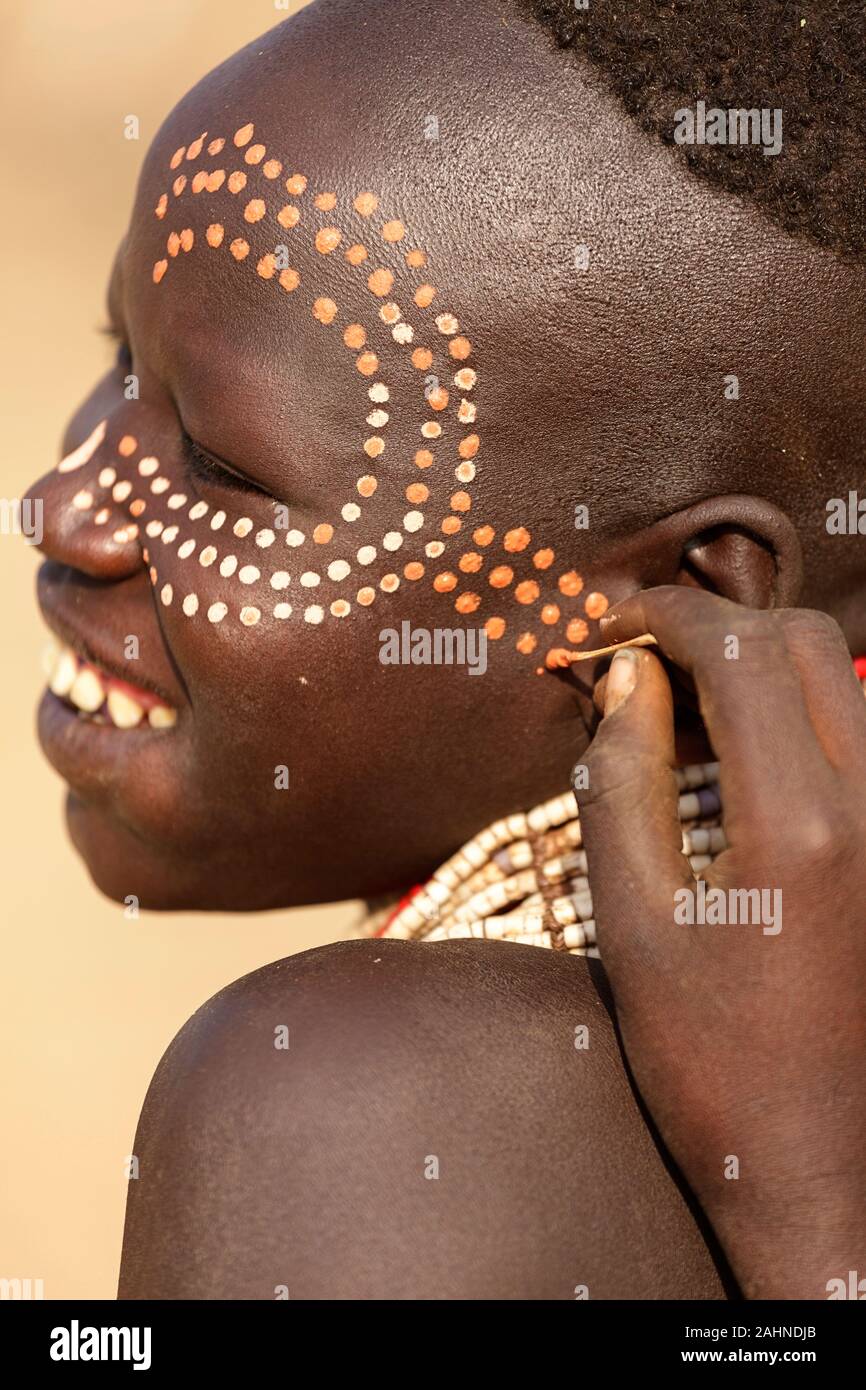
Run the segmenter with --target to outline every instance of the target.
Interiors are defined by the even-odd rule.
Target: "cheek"
[[[473,631],[493,661],[521,659],[528,675],[563,666],[608,605],[555,551],[526,515],[501,519],[493,478],[483,476],[483,380],[470,331],[451,310],[432,257],[371,191],[330,192],[306,174],[290,171],[248,121],[221,135],[203,133],[171,154],[147,234],[159,249],[146,288],[154,297],[174,294],[188,257],[227,256],[235,274],[252,277],[283,313],[305,315],[322,335],[322,362],[358,409],[354,476],[319,512],[277,506],[251,494],[214,504],[191,494],[180,469],[130,410],[124,415],[129,433],[101,438],[74,503],[84,523],[111,529],[112,543],[135,549],[148,569],[162,625],[180,666],[211,673],[254,672],[272,651],[296,679],[362,645],[385,665],[386,633],[401,632],[389,652],[402,664],[425,664],[424,641],[402,632],[423,617],[424,631]]]

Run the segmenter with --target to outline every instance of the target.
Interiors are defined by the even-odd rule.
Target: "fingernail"
[[[607,676],[604,713],[609,715],[621,706],[635,688],[637,678],[638,654],[633,648],[627,648],[614,654]]]

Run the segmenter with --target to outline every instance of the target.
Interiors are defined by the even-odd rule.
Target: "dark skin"
[[[240,266],[200,245],[218,204],[205,194],[184,213],[198,244],[155,288],[151,273],[168,229],[153,219],[171,152],[202,131],[254,122],[271,152],[347,202],[360,188],[376,189],[413,232],[477,347],[485,446],[474,503],[497,533],[526,524],[611,602],[653,584],[705,587],[756,610],[808,602],[839,621],[850,650],[866,650],[865,566],[855,538],[827,543],[821,515],[831,478],[849,477],[866,441],[863,275],[686,176],[671,154],[645,141],[585,72],[575,69],[504,1],[424,9],[391,0],[366,5],[318,4],[209,75],[180,105],[154,143],[111,283],[110,312],[142,384],[139,401],[123,399],[124,360],[72,419],[64,446],[74,448],[106,414],[112,437],[137,435],[185,488],[267,525],[280,501],[304,529],[338,509],[357,476],[357,416],[345,404],[356,380],[317,324]],[[626,1080],[615,1034],[586,964],[516,946],[351,944],[268,967],[205,1006],[164,1060],[143,1112],[125,1246],[121,1296],[268,1297],[281,1282],[296,1296],[567,1297],[582,1283],[596,1296],[720,1296],[720,1274]],[[326,627],[213,628],[157,604],[138,543],[122,549],[68,516],[69,483],[53,475],[33,490],[47,502],[43,607],[64,636],[93,637],[115,662],[127,633],[139,634],[145,674],[181,713],[175,729],[97,767],[57,764],[70,783],[70,830],[98,886],[118,900],[134,892],[145,907],[258,909],[396,891],[423,878],[483,824],[560,791],[594,733],[593,685],[604,667],[539,677],[510,641],[497,646],[483,681],[447,668],[383,668],[377,659],[383,618],[433,626],[456,618],[428,585]],[[181,427],[259,488],[242,497],[186,476]],[[464,1166],[459,1182],[438,1184],[441,1221],[424,1228],[431,1195],[420,1165],[444,1146]],[[301,246],[295,264],[322,292],[351,297],[345,273]],[[275,1075],[270,1038],[280,1022],[292,1026],[292,1071]],[[578,1073],[570,1036],[591,1015],[599,1044]],[[385,525],[396,525],[406,506],[399,487],[381,503]],[[694,756],[703,735],[683,717],[679,752]],[[182,582],[174,551],[160,549],[160,581]],[[293,1183],[285,1146],[317,1158]],[[197,576],[203,605],[220,592],[213,568]],[[274,766],[290,767],[291,793],[274,794]],[[592,273],[575,270],[576,245],[590,245]],[[590,530],[574,530],[574,503],[590,506]],[[739,376],[740,400],[724,399],[727,372]],[[424,142],[428,114],[438,116],[440,140]],[[282,1279],[286,1248],[305,1252]],[[204,1145],[207,1179],[188,1159]]]

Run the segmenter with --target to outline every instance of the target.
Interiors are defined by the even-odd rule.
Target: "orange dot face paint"
[[[316,234],[315,245],[318,252],[323,255],[329,254],[335,250],[340,243],[341,239],[341,233],[337,228],[331,227],[327,227],[322,229]]]
[[[135,542],[138,516],[155,553],[146,560],[167,617],[178,611],[185,622],[236,623],[250,632],[293,617],[314,627],[351,617],[367,606],[398,602],[403,581],[449,599],[443,621],[472,620],[487,636],[515,659],[541,650],[542,670],[558,671],[570,662],[569,652],[589,639],[589,624],[607,611],[607,597],[596,591],[583,596],[584,582],[576,570],[554,571],[555,551],[522,523],[498,529],[468,516],[478,505],[473,490],[483,466],[475,346],[448,303],[448,293],[406,224],[370,190],[324,191],[303,172],[289,173],[248,122],[209,140],[207,158],[228,157],[229,169],[202,166],[207,131],[170,155],[166,191],[152,208],[156,224],[169,220],[161,235],[165,254],[152,263],[153,286],[170,281],[199,243],[255,272],[262,292],[293,295],[293,304],[316,320],[340,356],[349,391],[359,398],[357,453],[379,472],[362,473],[333,518],[321,517],[283,534],[189,497],[145,446],[137,462],[138,442],[129,434],[117,442],[115,462],[76,490],[71,504],[86,524],[105,525],[114,518],[103,497],[127,508],[128,520],[112,530],[118,546]],[[418,448],[395,446],[394,418],[410,423]],[[291,232],[303,273],[286,265],[281,232]],[[87,464],[84,445],[61,465],[69,471]],[[201,596],[202,572],[217,577],[220,591]],[[125,457],[133,462],[133,480],[116,475]],[[170,557],[177,557],[169,583],[161,573]],[[501,613],[510,604],[519,622]]]
[[[393,274],[388,270],[384,268],[380,268],[371,273],[368,279],[368,287],[373,294],[379,297],[383,297],[387,295],[393,287],[394,279]]]
[[[580,575],[574,571],[570,571],[560,576],[558,583],[558,588],[563,595],[574,597],[581,593],[583,586],[583,581]]]
[[[529,544],[531,539],[530,533],[524,527],[519,527],[508,531],[505,535],[503,541],[504,549],[509,552],[514,553],[524,551]]]
[[[585,603],[585,610],[589,619],[596,620],[603,616],[608,607],[608,599],[601,593],[594,592],[587,595]]]
[[[337,306],[335,302],[329,298],[325,297],[319,297],[314,302],[312,311],[314,317],[321,323],[326,325],[331,323],[337,315]]]

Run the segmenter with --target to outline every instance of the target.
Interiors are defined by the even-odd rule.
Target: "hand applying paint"
[[[670,587],[645,591],[617,605],[603,624],[604,639],[614,643],[652,632],[664,656],[694,680],[703,719],[718,758],[727,847],[697,882],[682,851],[674,761],[674,699],[665,668],[651,650],[631,649],[616,653],[606,680],[604,719],[586,758],[589,786],[578,791],[600,950],[613,987],[621,1035],[637,1083],[665,1141],[704,1208],[747,1297],[845,1298],[851,1269],[866,1277],[866,1022],[866,933],[864,927],[866,800],[861,772],[866,756],[866,705],[840,631],[824,614],[795,610],[757,613],[696,589]]]

